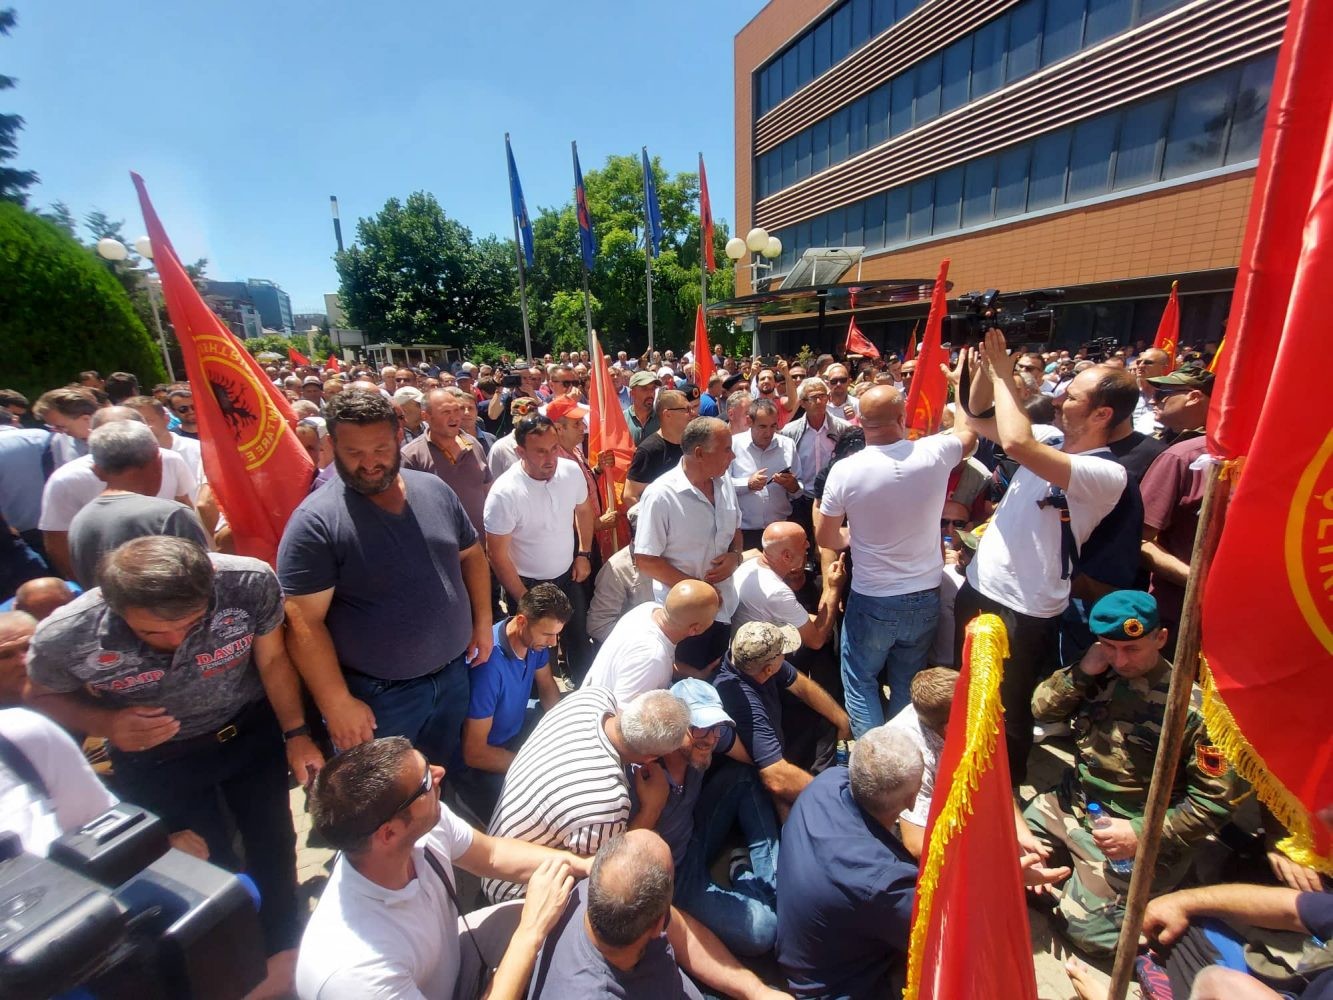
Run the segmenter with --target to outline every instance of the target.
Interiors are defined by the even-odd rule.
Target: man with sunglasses
[[[1168,374],[1170,370],[1170,359],[1166,352],[1158,348],[1153,347],[1140,352],[1135,359],[1132,372],[1135,376],[1140,390],[1140,396],[1132,417],[1134,430],[1146,435],[1151,435],[1156,431],[1157,417],[1154,411],[1154,400],[1156,393],[1152,380]]]
[[[825,371],[824,377],[829,389],[829,395],[826,405],[829,414],[853,424],[858,423],[860,414],[860,399],[849,394],[851,378],[848,368],[841,364],[833,364]]]
[[[523,418],[539,412],[540,403],[536,397],[525,394],[513,396],[508,405],[509,423],[509,431],[496,439],[488,454],[487,459],[492,481],[496,480],[513,465],[519,462],[518,445],[513,429]]]
[[[172,387],[168,392],[168,405],[172,412],[180,422],[180,427],[176,428],[177,433],[189,438],[198,439],[199,431],[195,405],[191,388],[183,383]]]
[[[591,865],[575,855],[512,839],[491,837],[469,826],[439,801],[444,769],[430,762],[405,739],[395,737],[371,741],[336,756],[316,780],[310,794],[313,828],[341,853],[302,940],[296,973],[297,994],[304,1000],[339,1000],[372,996],[478,1000],[489,986],[491,1000],[517,1000],[525,995],[533,966],[549,930],[561,914],[576,878],[586,875]],[[527,898],[463,915],[455,883],[454,865],[475,875],[501,877],[527,883]]]

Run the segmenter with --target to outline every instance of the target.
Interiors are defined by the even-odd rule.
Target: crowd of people
[[[160,815],[176,847],[253,879],[270,967],[269,994],[305,997],[883,997],[903,980],[917,876],[970,620],[996,614],[1009,633],[1002,694],[1018,868],[1030,898],[1086,958],[1114,953],[1159,740],[1201,498],[1200,459],[1213,380],[1205,351],[1184,350],[1178,368],[1158,349],[1011,351],[994,330],[950,359],[951,399],[939,434],[910,435],[905,404],[918,361],[851,357],[732,358],[718,344],[707,384],[696,384],[693,355],[620,353],[608,366],[636,450],[626,470],[587,449],[591,371],[588,352],[486,363],[268,367],[316,473],[285,528],[274,566],[239,554],[202,460],[195,398],[188,383],[141,390],[133,374],[86,372],[34,400],[0,390],[0,822],[36,854],[121,799]],[[1138,970],[1148,997],[1333,997],[1333,907],[1322,875],[1281,853],[1283,832],[1212,743],[1194,699],[1166,818]],[[298,904],[291,788],[303,785],[316,841],[339,852],[313,915]],[[1063,749],[1073,762],[1025,796],[1035,741]],[[1105,995],[1085,964],[1067,966],[1079,997]],[[1266,964],[1245,961],[1261,927]]]

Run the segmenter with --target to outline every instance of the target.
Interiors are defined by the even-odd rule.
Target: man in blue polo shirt
[[[463,799],[483,823],[488,822],[503,785],[504,776],[522,743],[540,715],[530,704],[534,688],[543,710],[550,710],[560,698],[549,664],[549,654],[573,611],[568,597],[554,584],[542,583],[528,589],[518,602],[516,614],[494,625],[492,651],[487,660],[469,672],[470,696],[460,751],[465,768],[456,768],[455,783]]]

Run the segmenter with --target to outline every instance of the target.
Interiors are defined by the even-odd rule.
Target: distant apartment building
[[[295,329],[289,296],[275,282],[253,278],[243,282],[207,280],[203,283],[205,297],[212,305],[215,300],[236,317],[222,316],[239,336],[248,337],[261,336],[265,328],[289,336]],[[258,325],[256,332],[250,332],[253,325],[248,321],[241,323],[244,333],[236,331],[235,324],[251,312],[256,316]],[[215,306],[221,316],[223,310]]]

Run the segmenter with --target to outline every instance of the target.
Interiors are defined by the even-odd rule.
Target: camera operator
[[[960,651],[966,624],[980,613],[997,614],[1007,627],[1010,651],[1001,688],[1011,779],[1015,787],[1025,780],[1027,759],[1033,740],[1031,698],[1038,682],[1057,667],[1060,619],[1068,603],[1079,550],[1100,521],[1113,509],[1126,487],[1127,473],[1107,448],[1110,432],[1131,414],[1139,393],[1133,377],[1123,370],[1095,366],[1079,373],[1055,401],[1064,438],[1060,449],[1046,442],[1055,437],[1051,427],[1036,432],[1020,401],[1003,333],[991,328],[978,350],[962,352],[958,367],[972,361],[971,413],[985,413],[994,402],[993,417],[966,416],[971,429],[996,443],[1020,466],[980,542],[955,605],[955,651]]]

